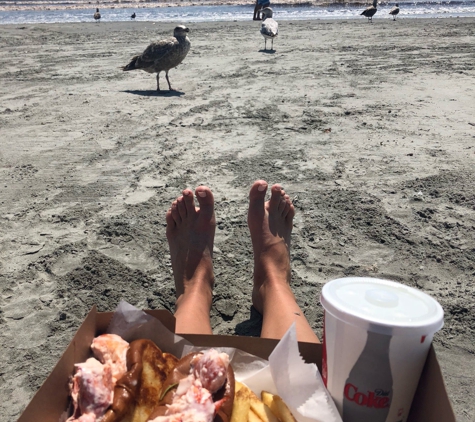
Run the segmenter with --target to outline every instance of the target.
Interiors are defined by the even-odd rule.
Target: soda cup
[[[373,278],[348,277],[334,280],[324,285],[321,295],[321,302],[324,308],[324,322],[322,376],[325,384],[335,402],[344,422],[406,422],[411,405],[433,336],[443,325],[443,310],[439,303],[428,295],[416,289],[391,281]]]

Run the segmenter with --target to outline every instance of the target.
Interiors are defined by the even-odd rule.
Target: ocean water
[[[137,13],[136,21],[178,22],[235,21],[249,21],[252,17],[254,2],[245,6],[193,6],[171,7],[141,8],[101,8],[102,21],[109,22],[128,21],[133,12]],[[44,10],[8,10],[8,2],[0,2],[0,6],[5,10],[0,10],[0,24],[53,23],[76,22],[91,22],[95,7],[94,3],[86,9]],[[399,1],[400,11],[397,19],[461,17],[475,17],[475,0],[464,0],[462,1],[421,1],[417,2]],[[341,4],[337,4],[321,6],[293,6],[273,4],[274,18],[281,20],[332,19],[367,19],[359,14],[368,6]],[[379,19],[393,19],[388,13],[396,2],[389,2],[378,5],[378,11],[374,18],[375,21]],[[46,9],[49,3],[43,0],[40,5]],[[67,6],[67,1],[60,3]],[[9,2],[13,5],[19,2]]]

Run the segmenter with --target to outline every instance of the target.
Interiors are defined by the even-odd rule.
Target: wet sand
[[[112,310],[122,298],[140,308],[174,308],[174,290],[164,226],[166,209],[183,188],[206,184],[213,189],[217,201],[216,278],[212,323],[215,334],[259,335],[260,317],[251,310],[252,254],[246,219],[248,189],[254,179],[281,182],[298,207],[292,242],[293,287],[299,302],[317,333],[321,335],[322,313],[318,298],[323,283],[340,276],[365,275],[396,280],[432,294],[445,308],[445,327],[435,336],[435,345],[458,421],[472,422],[475,409],[475,307],[474,303],[475,248],[475,144],[474,65],[475,19],[377,21],[371,26],[365,20],[282,22],[274,51],[265,51],[258,22],[189,24],[192,49],[183,63],[169,75],[176,92],[157,95],[155,76],[142,72],[123,72],[119,69],[152,40],[169,36],[175,24],[130,22],[124,23],[32,25],[1,25],[0,148],[0,353],[3,362],[0,377],[0,420],[15,420],[51,370],[91,306],[96,304],[101,311]]]

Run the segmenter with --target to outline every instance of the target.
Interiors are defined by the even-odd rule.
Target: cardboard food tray
[[[73,364],[84,361],[91,356],[90,346],[94,337],[105,332],[114,312],[98,312],[94,305],[59,361],[19,418],[17,422],[58,422],[62,414],[68,407],[69,402],[68,389],[68,380],[73,371]],[[432,345],[415,395],[408,422],[456,422],[455,417],[446,390],[435,352]],[[181,335],[196,346],[213,347],[225,346],[237,348],[265,359],[266,360],[279,340],[264,339],[252,337],[213,335]],[[322,344],[299,343],[299,350],[306,363],[316,363],[321,371]],[[172,314],[165,310],[146,310],[144,311],[160,320],[170,331],[174,332],[176,322]]]

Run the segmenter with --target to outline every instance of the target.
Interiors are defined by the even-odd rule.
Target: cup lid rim
[[[346,277],[335,279],[328,282],[323,286],[320,301],[324,309],[335,317],[351,325],[360,327],[366,330],[377,332],[384,334],[399,335],[423,335],[432,334],[441,329],[444,324],[443,318],[444,312],[440,304],[431,296],[421,291],[409,286],[396,282],[383,279],[368,277]],[[364,312],[346,308],[336,295],[334,289],[342,285],[354,283],[355,282],[366,282],[370,285],[379,286],[389,286],[395,288],[401,289],[419,299],[427,304],[432,308],[432,312],[423,319],[398,321],[391,320],[366,314]]]

